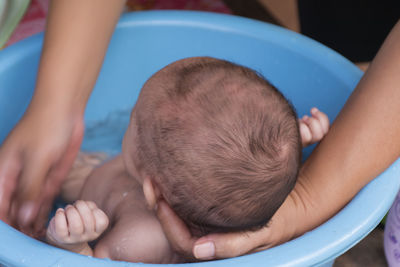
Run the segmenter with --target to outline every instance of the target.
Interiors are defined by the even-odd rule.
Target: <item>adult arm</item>
[[[83,115],[86,104],[95,82],[103,60],[108,43],[125,1],[121,0],[57,0],[51,1],[44,43],[34,95],[30,104],[22,119],[12,131],[0,148],[0,219],[8,223],[16,225],[28,232],[39,229],[46,220],[51,203],[78,152],[84,133]]]
[[[175,249],[188,257],[195,257],[199,259],[208,259],[232,257],[274,246],[300,235],[316,227],[337,213],[359,190],[383,171],[399,157],[400,146],[400,23],[399,21],[385,41],[383,45],[335,121],[328,133],[307,160],[301,170],[298,181],[294,189],[274,216],[268,226],[256,232],[217,234],[212,234],[198,239],[192,236],[186,227],[166,203],[161,201],[158,206],[158,215],[169,238]]]

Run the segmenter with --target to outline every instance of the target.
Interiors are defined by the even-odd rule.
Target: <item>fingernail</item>
[[[194,256],[198,259],[200,259],[205,260],[214,258],[215,254],[215,246],[213,242],[207,242],[197,245],[195,245],[194,250]]]
[[[32,215],[33,215],[34,207],[33,203],[28,202],[28,203],[23,204],[21,208],[20,209],[18,216],[19,222],[23,225],[27,225],[31,219]]]
[[[311,113],[315,113],[319,110],[315,107],[314,107],[311,109]]]

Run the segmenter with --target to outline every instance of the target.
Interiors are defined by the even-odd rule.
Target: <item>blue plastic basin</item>
[[[129,110],[134,104],[143,83],[155,72],[172,61],[191,56],[210,56],[229,60],[252,68],[263,74],[291,100],[300,116],[308,112],[311,107],[316,106],[327,113],[332,120],[337,114],[362,75],[361,71],[340,55],[318,43],[303,36],[275,26],[252,20],[232,16],[198,12],[154,11],[125,15],[121,20],[113,37],[99,78],[86,110],[85,120],[89,126],[108,119],[108,115],[123,110]],[[330,266],[333,260],[358,242],[376,226],[390,206],[399,188],[400,176],[399,162],[396,162],[376,179],[364,188],[346,207],[330,220],[314,230],[296,239],[266,251],[231,259],[192,264],[207,266]],[[29,102],[34,87],[42,41],[42,35],[37,35],[10,47],[0,52],[0,143],[21,117]],[[131,264],[90,258],[56,248],[30,238],[0,222],[0,264],[12,266],[123,266]],[[118,150],[120,145],[94,142],[86,138],[84,144],[85,149],[106,150],[111,146]],[[311,150],[305,150],[305,156],[309,154]]]

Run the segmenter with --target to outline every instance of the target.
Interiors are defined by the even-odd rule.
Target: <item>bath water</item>
[[[131,112],[131,108],[128,109],[116,110],[109,113],[104,119],[95,121],[88,121],[86,124],[85,134],[81,149],[88,152],[103,152],[111,156],[114,156],[120,153],[121,149],[121,146],[124,134],[128,126]]]

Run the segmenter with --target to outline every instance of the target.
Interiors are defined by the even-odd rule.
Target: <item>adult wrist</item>
[[[299,207],[296,202],[294,197],[295,191],[293,191],[287,198],[279,210],[278,210],[276,223],[278,223],[285,228],[281,232],[282,236],[280,236],[278,240],[275,241],[277,245],[288,241],[300,235],[298,230],[299,216],[301,212],[299,211]]]
[[[71,95],[67,89],[56,89],[60,92],[56,92],[48,90],[43,90],[37,89],[34,95],[28,108],[28,112],[34,112],[38,113],[40,111],[42,112],[53,113],[54,115],[68,117],[83,118],[84,113],[86,106],[87,101],[87,97],[83,96],[75,95]]]

